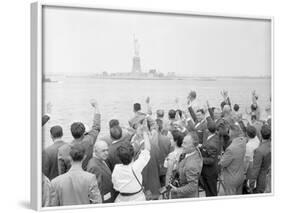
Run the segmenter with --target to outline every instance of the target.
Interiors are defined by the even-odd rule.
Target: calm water
[[[44,126],[43,135],[44,146],[48,146],[51,141],[49,134],[50,127],[57,124],[62,125],[64,133],[64,140],[68,142],[71,141],[70,124],[75,121],[82,121],[91,127],[93,115],[93,110],[89,102],[93,98],[99,102],[100,109],[102,116],[102,128],[100,136],[108,133],[108,121],[113,118],[118,118],[122,126],[128,126],[128,120],[133,116],[132,107],[133,103],[138,102],[144,106],[145,98],[150,95],[154,113],[157,109],[164,109],[166,113],[170,108],[175,108],[175,98],[178,97],[180,106],[184,107],[188,92],[192,89],[197,91],[197,96],[201,105],[205,105],[207,99],[212,106],[219,106],[222,99],[220,92],[223,89],[228,89],[232,104],[236,103],[240,105],[240,110],[245,113],[245,107],[249,106],[251,102],[251,92],[254,88],[259,96],[259,104],[263,109],[269,102],[271,83],[269,79],[227,79],[212,81],[182,80],[121,80],[99,79],[75,78],[65,78],[59,83],[43,83],[44,93],[43,107],[48,102],[52,102],[52,116],[49,122]]]

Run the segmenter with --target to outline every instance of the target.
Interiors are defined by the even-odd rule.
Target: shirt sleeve
[[[150,153],[149,151],[145,149],[146,150],[143,150],[141,151],[139,156],[137,160],[132,164],[134,165],[132,165],[134,170],[140,172],[142,171],[145,166],[146,166],[150,159]]]
[[[91,203],[94,204],[98,203],[102,203],[101,193],[100,192],[97,181],[95,174],[92,179],[92,181],[91,185],[89,189],[89,198]]]

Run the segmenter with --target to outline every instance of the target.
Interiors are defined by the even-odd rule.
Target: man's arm
[[[50,168],[49,158],[46,152],[45,153],[45,149],[42,153],[42,171],[45,176],[49,178],[49,174]]]
[[[70,169],[71,165],[69,157],[70,147],[68,144],[67,144],[63,145],[63,146],[59,148],[58,153],[58,169],[59,175],[66,173],[69,169]]]
[[[101,185],[103,181],[102,179],[102,175],[101,171],[100,171],[94,166],[89,163],[87,167],[87,171],[95,175],[96,177],[96,178],[100,192],[102,199],[103,200],[104,193],[103,189]]]
[[[53,181],[51,182],[50,193],[50,206],[60,206],[59,192]]]
[[[187,179],[187,184],[181,187],[175,188],[171,190],[175,192],[178,194],[188,194],[196,192],[198,188],[198,180],[200,171],[198,171],[198,168],[193,167],[186,169],[185,174],[185,175]]]
[[[257,178],[259,174],[263,159],[263,156],[261,152],[257,149],[256,149],[254,153],[253,166],[250,171],[250,178],[248,179],[257,179]]]
[[[219,163],[223,168],[228,166],[232,161],[233,160],[233,156],[231,151],[230,149],[226,149],[226,150],[221,159]]]
[[[92,182],[89,189],[89,195],[90,203],[94,204],[98,203],[102,203],[102,200],[100,192],[98,185],[97,180],[95,175],[93,175]]]
[[[150,104],[150,97],[147,97],[145,103],[146,101],[147,109],[147,114],[151,116],[152,114],[152,108]]]
[[[94,143],[101,129],[101,116],[98,105],[97,101],[93,100],[92,99],[91,104],[95,111],[94,113],[94,117],[93,124],[91,129],[88,133],[88,135],[92,138],[91,142]]]
[[[206,117],[208,122],[208,118],[211,118],[209,119],[214,120],[214,112],[212,108],[211,109],[210,105],[208,101],[206,101],[207,108],[209,113],[209,116]]]
[[[209,147],[206,151],[207,153],[207,157],[203,157],[203,164],[206,165],[212,165],[216,162],[218,150],[214,147]]]
[[[188,108],[189,114],[190,112],[191,117],[195,123],[198,123],[198,120],[194,111],[192,107],[190,105]]]

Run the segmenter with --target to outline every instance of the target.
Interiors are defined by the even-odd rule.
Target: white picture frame
[[[269,21],[271,24],[271,79],[272,109],[272,117],[274,117],[274,87],[273,83],[274,73],[274,17],[262,16],[240,15],[193,12],[183,11],[164,11],[147,9],[131,8],[113,8],[96,5],[70,4],[60,3],[49,3],[42,1],[31,4],[31,207],[35,210],[44,210],[89,208],[124,205],[131,205],[152,203],[171,202],[181,202],[194,201],[199,199],[168,200],[158,201],[150,201],[128,204],[129,203],[121,204],[108,204],[86,205],[55,207],[43,207],[41,202],[42,198],[42,172],[41,174],[42,166],[42,128],[41,124],[42,120],[42,69],[43,65],[42,56],[43,47],[42,42],[43,31],[42,20],[42,13],[44,6],[49,6],[67,8],[69,7],[102,10],[108,11],[133,12],[154,13],[172,15],[195,16],[199,16],[223,18],[254,19],[260,19]],[[274,171],[275,167],[274,156],[274,140],[273,138],[272,149],[272,169],[273,173],[272,178],[272,192],[267,194],[247,195],[252,197],[259,196],[270,196],[274,195]],[[223,197],[205,198],[200,198],[200,200],[225,199],[241,198],[241,196],[230,196],[232,197],[222,196]],[[272,130],[274,136],[274,121],[273,119]]]

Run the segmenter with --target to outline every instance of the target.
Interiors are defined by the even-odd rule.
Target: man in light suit
[[[96,175],[98,183],[99,189],[100,190],[103,203],[113,203],[118,194],[113,188],[112,178],[112,174],[111,171],[107,165],[105,161],[108,157],[108,144],[104,141],[100,140],[95,143],[94,150],[93,158],[89,161],[87,168],[87,171]]]
[[[224,187],[225,195],[235,195],[242,194],[242,190],[244,178],[244,160],[246,149],[246,141],[247,141],[239,127],[239,126],[233,124],[233,125],[230,126],[230,137],[234,139],[232,141],[231,143],[226,149],[219,163],[220,166],[221,164],[222,170],[222,174],[224,182]]]
[[[92,204],[101,203],[102,201],[97,181],[95,175],[88,172],[83,171],[82,166],[82,162],[85,158],[85,150],[82,145],[77,143],[71,146],[70,152],[71,162],[71,166],[70,170],[66,173],[57,177],[51,181],[52,188],[55,192],[51,199],[52,206],[78,205],[85,204]]]
[[[82,164],[82,168],[86,171],[88,162],[92,157],[93,153],[93,148],[97,138],[100,131],[101,116],[99,110],[98,103],[94,100],[92,100],[91,104],[92,106],[95,110],[93,123],[92,128],[89,132],[85,132],[85,127],[83,123],[79,122],[74,122],[71,126],[71,132],[74,139],[71,143],[72,144],[67,144],[59,148],[58,154],[58,158],[59,174],[62,174],[68,171],[70,165],[70,161],[69,154],[71,146],[75,144],[81,144],[84,148],[86,153],[85,154],[85,159]]]
[[[44,174],[51,180],[59,175],[58,168],[58,151],[60,147],[66,144],[62,139],[63,133],[62,127],[60,126],[53,126],[50,130],[51,137],[54,143],[50,146],[43,150],[42,157],[42,169]]]
[[[199,143],[198,135],[194,132],[190,132],[184,138],[182,146],[184,150],[182,155],[180,157],[179,163],[177,171],[178,175],[178,180],[179,186],[169,185],[172,187],[171,192],[172,198],[191,198],[199,196],[198,189],[198,184],[203,164],[203,159],[199,150],[197,147]]]

